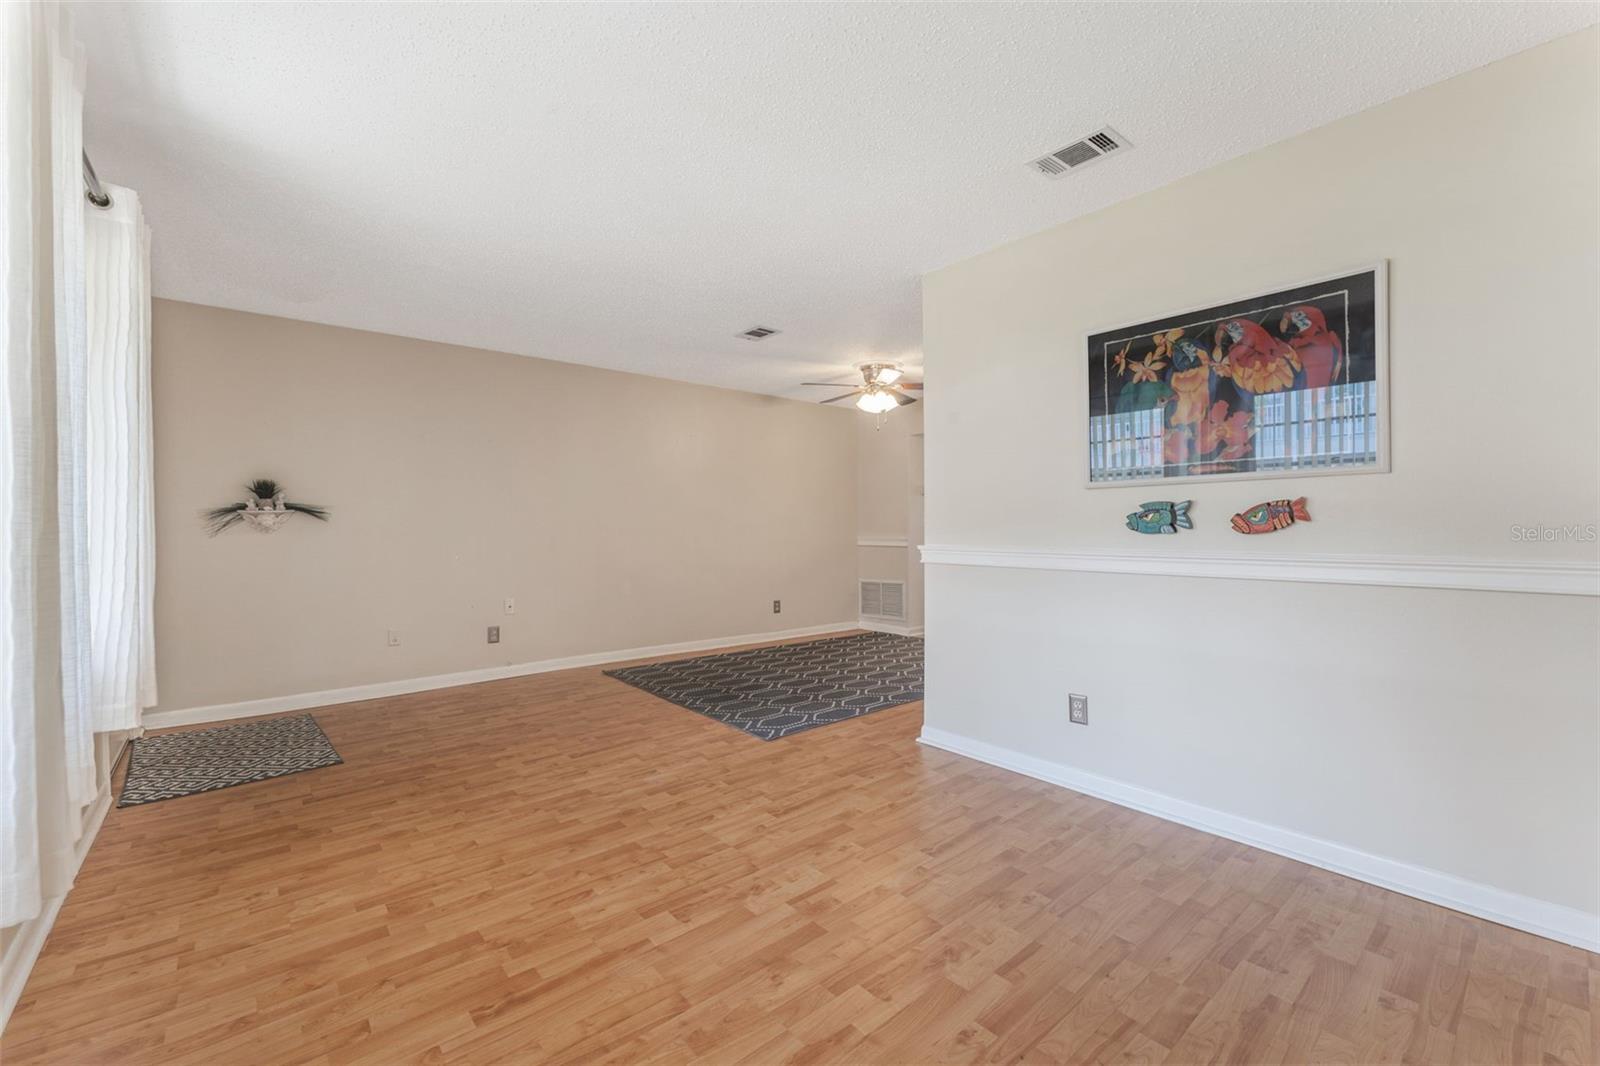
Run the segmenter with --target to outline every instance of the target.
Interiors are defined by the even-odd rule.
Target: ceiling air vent
[[[765,327],[757,326],[738,334],[741,338],[754,341],[760,340],[780,332],[777,330]]]
[[[1107,127],[1029,163],[1030,168],[1050,178],[1055,178],[1110,154],[1127,150],[1131,144],[1121,135]]]

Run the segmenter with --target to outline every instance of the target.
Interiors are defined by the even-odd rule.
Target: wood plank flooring
[[[288,778],[111,812],[4,1035],[5,1063],[117,1064],[815,1062],[1224,1062],[1591,1063],[1600,1049],[1600,958],[914,743],[922,713],[915,703],[767,744],[584,669],[316,711],[345,764]]]

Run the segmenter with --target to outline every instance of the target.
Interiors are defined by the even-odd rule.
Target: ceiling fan
[[[881,415],[900,406],[915,403],[917,399],[902,390],[922,390],[922,382],[903,381],[903,371],[899,366],[889,363],[865,363],[858,366],[865,383],[846,393],[821,401],[823,405],[853,398],[858,409],[872,414]],[[845,383],[835,382],[829,383],[805,382],[804,386],[837,387]]]

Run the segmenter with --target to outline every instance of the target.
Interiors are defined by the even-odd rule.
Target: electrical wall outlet
[[[506,597],[503,602],[503,606],[504,614],[513,616],[516,612],[516,605],[514,597]]]
[[[387,632],[387,644],[392,647],[401,645],[401,640],[398,631],[390,628]]]
[[[781,600],[776,599],[772,601],[772,611],[775,615],[781,613]]]
[[[487,642],[490,644],[496,644],[500,642],[500,627],[496,625],[487,627]]]
[[[1072,724],[1088,725],[1088,696],[1079,694],[1069,694],[1069,719]]]

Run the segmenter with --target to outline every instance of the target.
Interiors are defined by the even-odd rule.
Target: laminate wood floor
[[[262,783],[111,812],[4,1034],[4,1062],[162,1064],[664,1062],[1236,1062],[1591,1063],[1600,1049],[1600,958],[917,744],[922,708],[914,703],[767,744],[586,669],[349,705],[315,712],[345,764]]]

